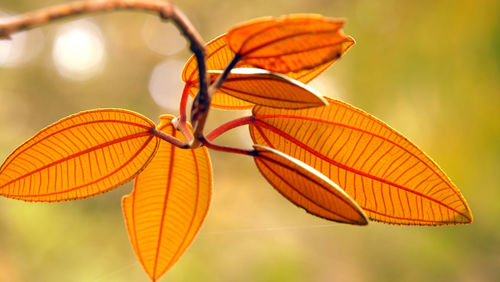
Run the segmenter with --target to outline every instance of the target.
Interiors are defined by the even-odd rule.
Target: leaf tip
[[[466,209],[467,209],[465,214],[463,216],[465,220],[463,223],[465,224],[469,224],[473,223],[474,219],[474,218],[469,207],[466,204]]]
[[[342,55],[346,53],[352,46],[356,44],[356,42],[354,38],[350,36],[346,35],[345,40],[342,46],[343,52],[342,50]]]
[[[369,219],[367,215],[364,212],[360,214],[361,216],[360,220],[353,224],[357,225],[362,226],[367,226],[369,223]]]
[[[255,153],[254,157],[258,168],[263,175],[273,187],[277,189],[282,195],[297,206],[304,209],[307,213],[332,221],[356,225],[368,225],[368,217],[361,208],[343,189],[312,167],[298,160],[272,148],[256,144],[254,144]]]
[[[455,185],[454,187],[458,192],[459,197],[461,200],[462,205],[461,205],[456,213],[456,216],[451,220],[450,220],[448,224],[469,224],[473,223],[474,219],[470,208],[462,194],[458,191],[458,189]]]

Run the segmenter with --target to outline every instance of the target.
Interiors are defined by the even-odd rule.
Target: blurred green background
[[[350,103],[380,118],[415,142],[439,164],[461,190],[471,207],[475,220],[472,225],[441,227],[403,227],[373,223],[364,228],[331,223],[311,216],[286,201],[260,176],[250,158],[212,151],[215,185],[211,211],[198,237],[181,259],[160,281],[500,281],[500,112],[500,1],[474,1],[320,0],[232,0],[183,0],[176,3],[193,22],[207,42],[235,24],[255,17],[293,13],[320,13],[329,17],[344,17],[348,19],[344,30],[358,41],[344,58],[311,84],[321,93]],[[170,24],[162,24],[155,16],[130,12],[118,12],[87,17],[78,21],[63,21],[16,36],[12,42],[0,41],[0,159],[4,160],[12,150],[45,126],[72,113],[100,107],[117,107],[131,109],[154,119],[161,113],[178,114],[177,105],[182,85],[179,72],[190,54],[183,39]],[[149,281],[137,260],[129,243],[121,212],[120,199],[132,189],[130,183],[109,193],[85,200],[53,204],[33,204],[0,198],[0,281]],[[59,0],[5,0],[0,3],[2,15],[19,13],[63,2]],[[246,128],[220,138],[220,142],[247,147],[251,145]],[[214,110],[210,116],[210,127],[241,114]]]

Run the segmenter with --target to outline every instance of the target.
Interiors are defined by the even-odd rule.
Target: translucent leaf
[[[226,44],[226,40],[225,35],[221,35],[207,44],[206,48],[207,52],[207,70],[223,70],[233,58],[235,54]],[[225,94],[219,91],[214,94],[212,101],[212,107],[224,109],[238,110],[245,109],[251,109],[254,104],[242,100]],[[198,85],[197,64],[196,59],[193,55],[188,61],[183,69],[182,78],[186,83],[190,96],[194,97],[199,90]],[[310,69],[286,73],[285,75],[300,82],[305,83],[309,82],[332,65],[337,59],[332,60]],[[348,36],[346,40],[343,44],[342,53],[343,54],[354,44],[354,40]],[[250,67],[252,66],[239,63],[237,67]]]
[[[138,174],[149,162],[157,150],[158,140],[149,131],[155,126],[150,120],[134,112],[117,109],[101,109],[78,113],[61,120],[44,129],[15,150],[6,160],[0,169],[0,195],[7,197],[29,201],[44,201],[48,202],[79,199],[105,192],[127,182]]]
[[[287,76],[291,78],[307,84],[315,78],[326,70],[340,58],[335,58],[327,62],[319,65],[313,68],[301,70],[293,72],[289,72],[285,74]],[[340,57],[344,55],[347,51],[356,42],[351,37],[347,37],[344,43],[342,43],[341,51],[342,53]]]
[[[286,198],[296,205],[303,208],[311,214],[330,220],[345,223],[364,225],[368,224],[367,217],[355,201],[349,196],[339,187],[330,180],[316,170],[309,166],[276,150],[264,146],[254,145],[255,149],[258,151],[258,155],[254,157],[255,162],[259,170],[268,181]]]
[[[285,73],[298,71],[313,68],[330,61],[340,58],[345,51],[346,47],[352,45],[352,39],[344,34],[341,29],[345,21],[325,18],[319,15],[311,14],[298,14],[272,18],[261,18],[240,25],[230,30],[226,37],[228,44],[232,51],[239,54],[244,63],[275,72]]]
[[[279,108],[299,109],[322,106],[327,104],[326,100],[324,99],[312,89],[306,85],[302,83],[277,73],[272,73],[268,71],[254,68],[238,68],[232,70],[223,84],[220,91],[224,93],[255,104]],[[211,80],[215,80],[223,71],[208,71],[211,76]]]
[[[329,98],[329,106],[303,110],[281,110],[256,106],[253,111],[255,121],[250,127],[251,134],[255,143],[271,147],[311,165],[341,187],[361,206],[373,220],[396,224],[427,225],[455,224],[472,222],[472,216],[465,200],[457,188],[437,165],[419,148],[383,122],[366,113],[347,104]]]
[[[142,265],[152,280],[156,280],[168,270],[179,258],[190,244],[197,233],[208,211],[212,188],[212,174],[211,165],[207,149],[203,147],[196,149],[180,149],[166,142],[161,142],[158,152],[146,169],[137,176],[133,192],[122,199],[122,206],[130,239],[135,252]],[[171,121],[174,116],[166,115],[161,117],[161,122],[158,129],[168,134],[185,141],[182,134],[174,130]]]
[[[247,110],[252,108],[255,104],[240,99],[224,93],[220,90],[213,94],[211,103],[211,107],[220,109],[231,110]],[[195,97],[199,90],[197,82],[196,84],[186,84],[185,87],[188,88],[188,92],[191,97]]]

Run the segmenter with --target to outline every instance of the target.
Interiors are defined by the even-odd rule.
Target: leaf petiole
[[[189,129],[187,125],[187,118],[186,107],[188,99],[189,93],[189,91],[191,87],[191,83],[187,83],[184,88],[182,94],[180,104],[180,116],[178,119],[174,119],[173,118],[172,123],[177,130],[181,131],[184,136],[189,144],[193,143],[194,137],[192,133]]]
[[[216,128],[206,135],[206,139],[210,141],[212,141],[224,133],[234,128],[252,123],[255,120],[254,116],[247,116],[245,117],[239,118],[228,122]]]
[[[257,155],[257,151],[255,150],[251,150],[238,148],[227,146],[219,145],[212,143],[204,137],[203,136],[200,140],[204,147],[205,146],[210,149],[223,152],[233,153],[251,156],[255,156]]]
[[[184,149],[186,149],[190,148],[190,147],[189,143],[185,142],[182,141],[155,128],[151,128],[149,132],[153,135],[159,138],[172,144],[177,147]]]
[[[239,61],[241,57],[241,55],[239,54],[235,54],[235,55],[231,61],[226,67],[221,75],[210,85],[209,89],[209,93],[211,96],[221,87],[223,83],[227,78],[231,71],[236,65]]]

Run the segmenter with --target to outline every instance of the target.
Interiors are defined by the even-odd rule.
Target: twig
[[[240,58],[240,54],[236,54],[233,58],[231,62],[227,65],[224,71],[210,86],[207,91],[207,95],[203,95],[201,88],[194,101],[192,105],[191,115],[191,119],[194,129],[194,141],[192,144],[193,147],[197,147],[200,146],[204,138],[204,132],[203,134],[204,127],[210,106],[211,101],[212,97],[226,79],[230,72],[238,62]]]
[[[0,38],[9,39],[11,34],[21,31],[35,28],[59,19],[77,15],[120,10],[132,10],[158,13],[161,18],[166,20],[169,19],[179,28],[181,32],[190,42],[190,48],[196,57],[198,66],[199,80],[199,88],[200,90],[197,101],[199,109],[199,114],[193,122],[194,127],[194,132],[202,132],[208,111],[210,99],[208,91],[209,82],[206,67],[206,53],[203,40],[186,16],[170,2],[149,0],[88,0],[58,5],[51,7],[8,18],[4,23],[0,24]],[[186,136],[188,147],[195,141],[190,135]],[[184,141],[176,140],[183,143],[181,147],[186,147]]]

